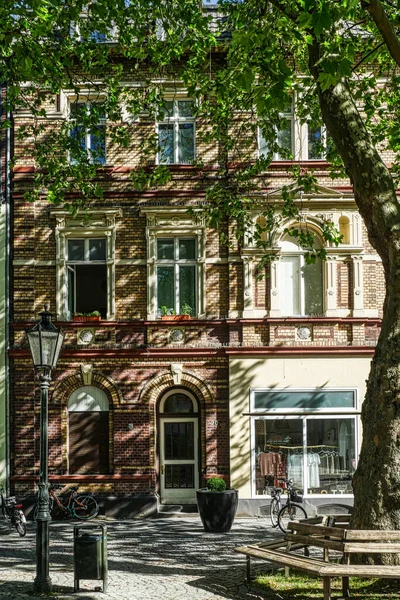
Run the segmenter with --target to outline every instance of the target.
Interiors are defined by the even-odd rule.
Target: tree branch
[[[400,43],[396,33],[392,24],[384,10],[380,0],[370,0],[367,2],[363,2],[363,7],[368,11],[380,32],[385,43],[394,61],[400,66]]]

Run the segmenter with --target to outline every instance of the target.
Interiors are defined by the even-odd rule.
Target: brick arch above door
[[[165,371],[159,375],[151,379],[145,384],[140,393],[140,402],[149,407],[150,427],[152,443],[152,463],[157,469],[158,459],[156,449],[156,438],[157,434],[156,419],[156,410],[158,402],[167,391],[175,387],[180,389],[185,388],[190,391],[197,399],[199,405],[203,410],[203,416],[207,411],[207,406],[212,405],[215,401],[212,394],[207,385],[202,379],[191,373],[183,370],[182,365],[171,364],[170,371]],[[205,457],[205,418],[204,415],[200,422],[201,432],[201,438],[202,456]],[[179,374],[177,377],[177,370]]]
[[[140,402],[149,406],[148,408],[155,407],[159,399],[165,392],[174,387],[185,388],[192,392],[197,398],[201,406],[205,407],[215,401],[206,383],[200,378],[193,374],[183,370],[180,373],[178,382],[172,368],[170,372],[165,371],[156,377],[152,378],[145,384],[140,393]]]

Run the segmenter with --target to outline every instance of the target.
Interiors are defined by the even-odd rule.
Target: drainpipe
[[[4,171],[0,168],[1,174],[0,186],[1,190],[4,229],[3,234],[4,246],[1,250],[4,254],[4,270],[2,274],[4,278],[4,311],[3,328],[4,326],[3,367],[4,381],[2,393],[4,394],[5,414],[5,485],[7,494],[10,493],[10,404],[9,361],[9,325],[10,321],[9,314],[10,305],[9,296],[9,271],[10,249],[10,211],[11,189],[11,179],[10,166],[11,146],[10,125],[5,129],[5,144],[1,151],[1,156],[0,160],[4,158]],[[0,120],[4,116],[3,92],[7,100],[8,85],[0,82]],[[5,117],[10,123],[11,114],[7,107]]]

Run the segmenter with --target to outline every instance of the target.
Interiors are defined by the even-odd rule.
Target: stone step
[[[187,517],[192,515],[194,516],[198,516],[198,511],[197,504],[160,504],[158,508],[158,517],[163,518],[170,516],[183,516]]]

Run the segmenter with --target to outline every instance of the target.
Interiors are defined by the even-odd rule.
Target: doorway
[[[199,486],[199,468],[198,407],[196,399],[186,391],[173,389],[162,398],[160,405],[160,437],[159,441],[160,455],[160,495],[162,504],[191,504],[196,502],[196,491]]]

